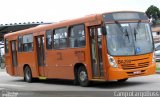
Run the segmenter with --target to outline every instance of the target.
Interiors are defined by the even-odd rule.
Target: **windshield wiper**
[[[126,28],[124,32],[123,29],[123,28],[118,21],[115,21],[115,22],[119,27],[121,32],[125,33],[125,37],[126,35],[130,43],[129,36],[127,29]]]
[[[134,28],[134,32],[135,42],[136,40],[137,31],[141,22],[141,20],[138,20],[137,26],[138,27]],[[137,29],[137,30],[136,31],[136,29]]]
[[[125,37],[126,35],[130,43],[129,36],[127,29],[125,29]]]
[[[135,27],[134,30],[134,34],[135,40],[136,42],[136,36],[137,32]]]

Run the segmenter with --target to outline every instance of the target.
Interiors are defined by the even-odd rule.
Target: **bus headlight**
[[[152,63],[155,63],[156,61],[155,57],[155,53],[153,51],[152,59]]]
[[[108,59],[110,64],[113,68],[118,68],[118,66],[115,60],[112,56],[108,55]]]

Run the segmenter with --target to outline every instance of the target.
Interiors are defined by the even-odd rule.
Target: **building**
[[[159,24],[154,27],[152,27],[153,36],[154,42],[155,43],[160,43],[160,24]]]
[[[44,24],[48,24],[50,23],[36,22],[30,22],[26,23],[17,23],[11,24],[13,23],[7,24],[0,24],[0,66],[1,64],[2,55],[4,54],[4,41],[3,36],[7,33],[9,33],[21,30],[26,29],[40,25]]]
[[[16,23],[12,24],[14,23],[6,24],[0,24],[0,41],[3,41],[3,38],[4,34],[17,31],[29,28],[34,27],[38,25],[44,24],[46,23],[40,22],[29,22],[27,23]]]

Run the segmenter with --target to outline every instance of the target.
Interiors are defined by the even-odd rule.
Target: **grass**
[[[155,65],[157,65],[156,70],[160,70],[160,65],[159,67],[160,63],[160,62],[156,62],[158,63]]]
[[[156,70],[160,70],[160,68],[156,68]]]

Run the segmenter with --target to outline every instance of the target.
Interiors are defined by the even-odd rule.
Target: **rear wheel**
[[[84,66],[80,66],[82,67],[79,67],[78,72],[78,80],[80,85],[84,87],[88,86],[89,84],[87,71],[85,67]]]
[[[31,81],[32,83],[33,77],[32,79],[32,74],[31,70],[29,66],[26,66],[24,70],[24,79],[25,81],[30,83]]]
[[[127,78],[123,79],[118,80],[118,82],[125,82],[129,79]]]

